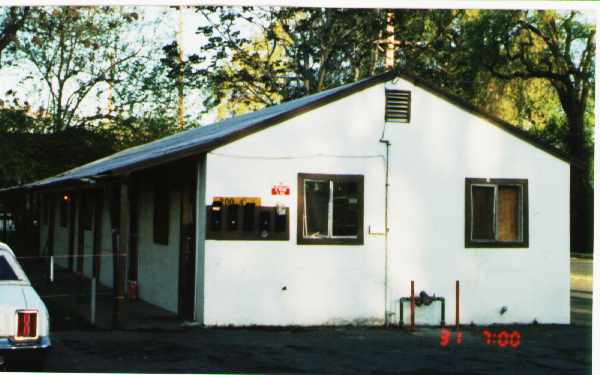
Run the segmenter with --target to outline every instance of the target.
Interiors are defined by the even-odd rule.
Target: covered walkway
[[[68,330],[72,327],[79,326],[82,320],[92,328],[107,330],[113,329],[134,330],[179,330],[189,325],[173,313],[141,300],[130,300],[126,298],[120,303],[120,317],[118,323],[113,322],[114,300],[115,302],[113,289],[96,284],[96,306],[95,321],[92,325],[91,312],[91,280],[73,273],[66,269],[55,266],[54,273],[54,281],[50,282],[50,268],[47,260],[28,258],[23,258],[19,259],[34,287],[46,304],[50,313],[52,329]]]

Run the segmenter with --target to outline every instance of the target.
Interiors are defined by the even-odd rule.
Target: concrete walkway
[[[182,330],[186,324],[173,313],[141,300],[123,300],[120,306],[120,319],[116,327],[113,321],[114,295],[112,289],[96,283],[96,305],[95,322],[91,325],[91,280],[75,274],[66,269],[55,266],[54,281],[50,282],[49,267],[43,262],[25,262],[21,261],[34,287],[47,306],[51,314],[53,328],[57,326],[61,329],[77,328],[81,326],[82,322],[90,328],[106,330],[116,328],[131,330]]]

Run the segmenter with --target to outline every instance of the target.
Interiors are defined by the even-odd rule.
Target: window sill
[[[363,238],[358,238],[354,239],[342,238],[297,238],[297,244],[302,245],[363,245],[364,243]]]
[[[502,242],[498,241],[480,242],[469,241],[465,243],[465,248],[528,248],[529,246],[528,242]]]

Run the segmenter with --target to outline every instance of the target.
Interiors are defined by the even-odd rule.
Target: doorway
[[[195,276],[196,254],[195,247],[196,239],[195,212],[196,188],[195,177],[184,182],[181,189],[181,225],[179,275],[179,307],[178,309],[180,317],[186,320],[194,320],[195,287]],[[196,176],[192,172],[190,176]]]

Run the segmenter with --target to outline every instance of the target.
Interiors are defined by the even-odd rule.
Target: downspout
[[[382,138],[378,141],[386,145],[386,149],[385,182],[385,206],[384,210],[385,214],[385,230],[384,234],[385,238],[384,247],[385,258],[384,285],[384,311],[385,315],[384,318],[384,322],[385,326],[389,326],[389,316],[390,312],[388,310],[388,270],[389,266],[388,253],[388,239],[389,235],[388,216],[388,203],[389,181],[389,149],[391,144],[388,140],[384,139],[382,133]],[[384,127],[385,130],[385,124]]]

